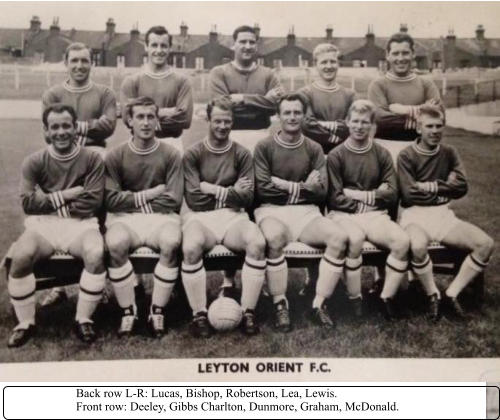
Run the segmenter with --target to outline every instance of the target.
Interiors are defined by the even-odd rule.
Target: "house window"
[[[195,60],[195,69],[199,70],[203,70],[204,68],[204,57],[196,57]]]
[[[277,69],[281,69],[282,67],[282,60],[280,59],[274,59],[273,62],[273,67]]]
[[[99,66],[101,63],[100,56],[101,58],[100,52],[93,52],[92,55],[92,64],[95,66]]]
[[[260,65],[264,65],[264,58],[262,57],[258,57],[257,60],[257,64]]]
[[[124,67],[125,65],[125,59],[124,55],[121,55],[121,54],[117,56],[117,67]]]

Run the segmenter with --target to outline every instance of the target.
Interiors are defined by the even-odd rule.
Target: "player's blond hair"
[[[313,58],[315,62],[320,54],[328,53],[332,52],[338,55],[340,54],[340,49],[339,51],[338,47],[333,44],[329,43],[321,43],[323,44],[319,44],[314,48],[313,53]]]
[[[423,116],[427,116],[433,118],[438,118],[442,120],[443,124],[447,123],[446,122],[446,118],[445,109],[443,105],[441,104],[436,105],[428,104],[424,104],[419,107],[419,111],[418,120],[420,121]]]
[[[370,114],[370,121],[373,123],[375,119],[375,115],[376,109],[375,105],[370,100],[364,99],[358,99],[352,103],[348,111],[347,115],[346,120],[350,119],[352,112],[356,112],[364,114]]]

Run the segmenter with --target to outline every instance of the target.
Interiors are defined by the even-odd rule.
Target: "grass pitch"
[[[499,357],[500,353],[500,311],[498,303],[500,299],[500,260],[495,252],[486,273],[485,303],[478,309],[466,298],[466,306],[472,316],[468,322],[456,323],[443,318],[436,326],[425,319],[423,301],[417,297],[409,318],[391,324],[386,323],[366,297],[367,314],[360,323],[349,317],[349,308],[341,286],[337,289],[330,305],[333,314],[337,317],[339,327],[333,332],[327,333],[312,325],[307,317],[310,301],[298,296],[304,274],[304,270],[291,270],[289,289],[288,293],[294,330],[288,334],[280,334],[273,330],[272,306],[268,298],[262,297],[257,308],[257,315],[261,323],[262,334],[252,338],[245,337],[238,331],[216,335],[209,339],[199,340],[190,337],[187,326],[191,315],[180,292],[168,307],[169,334],[158,342],[148,337],[142,319],[138,335],[128,339],[118,339],[116,335],[120,315],[114,298],[106,305],[100,305],[96,314],[96,324],[99,334],[98,340],[91,346],[82,345],[72,332],[77,289],[73,287],[70,300],[54,308],[37,309],[38,335],[22,348],[11,350],[6,347],[6,340],[16,322],[9,302],[4,271],[0,270],[0,362],[19,362],[73,360],[91,360],[211,357],[415,357],[423,358]],[[500,188],[497,181],[500,144],[496,138],[448,128],[445,141],[457,147],[465,163],[468,175],[470,190],[467,196],[454,204],[457,215],[479,225],[497,241],[500,239],[497,212],[500,207]],[[44,146],[39,122],[32,120],[2,120],[0,126],[0,257],[5,254],[10,244],[22,231],[22,212],[18,197],[19,172],[22,159],[28,154]],[[186,136],[185,147],[201,139],[206,134],[206,124],[196,119]],[[129,135],[120,120],[117,129],[108,145],[113,146],[127,139]],[[209,274],[209,300],[214,298],[222,274],[215,272]],[[370,285],[371,278],[366,272],[363,278],[364,293]],[[439,280],[442,290],[450,279],[440,276]],[[147,300],[141,304],[143,320],[148,304]]]

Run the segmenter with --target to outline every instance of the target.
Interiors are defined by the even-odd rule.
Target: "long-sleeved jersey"
[[[151,98],[159,108],[175,108],[171,115],[160,118],[159,124],[155,133],[158,138],[173,137],[178,137],[182,134],[183,130],[189,128],[191,124],[193,112],[193,100],[191,83],[185,76],[174,72],[171,68],[165,72],[160,74],[155,74],[148,71],[143,71],[126,77],[122,83],[120,93],[120,98],[123,120],[126,121],[126,104],[130,99],[142,96],[146,96]]]
[[[132,140],[118,146],[110,151],[106,156],[105,162],[106,166],[105,205],[107,211],[112,212],[145,213],[164,213],[179,212],[182,203],[183,193],[183,178],[182,159],[180,153],[173,147],[155,139],[151,147],[146,150],[136,148]],[[165,183],[166,190],[159,196],[148,202],[145,191]]]
[[[457,151],[452,145],[440,144],[434,151],[426,151],[420,147],[418,138],[415,142],[400,152],[397,163],[398,167],[398,177],[401,194],[401,203],[402,207],[419,206],[429,206],[447,203],[452,199],[462,198],[467,192],[467,184],[465,170]],[[416,182],[427,183],[427,191],[423,191],[417,188]]]
[[[243,94],[245,103],[237,105],[234,109],[234,115],[233,130],[251,130],[264,129],[270,126],[270,116],[274,115],[276,111],[276,101],[265,96],[270,90],[280,86],[280,82],[272,70],[266,67],[258,65],[254,65],[249,69],[240,69],[233,62],[213,67],[210,73],[210,95],[212,99],[233,94]]]
[[[362,213],[373,210],[390,209],[397,203],[398,194],[397,189],[397,181],[392,159],[389,152],[383,147],[371,141],[365,148],[357,148],[349,137],[344,143],[330,152],[327,158],[328,186],[327,206],[329,210],[336,210],[349,213]],[[354,199],[344,192],[344,188],[364,192],[359,199]]]
[[[322,204],[325,198],[327,187],[325,160],[322,149],[318,144],[302,135],[297,143],[291,144],[282,141],[279,132],[271,135],[257,144],[254,153],[254,162],[256,185],[257,204],[264,204],[268,203],[277,205],[298,204]],[[289,182],[288,192],[276,187],[271,178],[273,176]],[[313,170],[319,171],[320,176],[320,182],[305,182]]]
[[[106,139],[112,135],[116,126],[116,99],[112,90],[105,86],[90,81],[87,85],[79,88],[71,87],[67,81],[61,84],[56,85],[45,91],[42,97],[42,105],[44,110],[50,105],[58,103],[71,106],[75,109],[77,116],[77,131],[79,144],[86,146],[106,146]]]
[[[222,208],[249,208],[253,205],[254,189],[242,189],[234,186],[238,179],[245,177],[254,183],[254,173],[252,157],[248,150],[239,144],[231,141],[224,149],[213,148],[208,142],[208,138],[194,145],[185,152],[183,159],[185,182],[185,196],[188,206],[194,211],[207,211]],[[200,189],[200,182],[206,182],[217,185],[216,195],[202,193]]]
[[[355,93],[352,89],[347,89],[337,84],[331,88],[327,88],[316,82],[311,83],[311,84],[300,89],[297,93],[301,94],[307,101],[309,106],[308,111],[303,124],[303,131],[305,135],[321,145],[325,154],[327,154],[337,145],[342,142],[347,138],[349,133],[347,128],[343,123],[347,115],[348,110],[355,98]],[[319,121],[340,122],[337,128],[332,132],[318,123]]]
[[[377,137],[389,140],[401,140],[412,141],[417,137],[416,128],[416,119],[418,115],[418,106],[423,104],[431,99],[440,100],[440,95],[436,86],[431,80],[420,77],[413,73],[406,77],[399,78],[388,72],[383,76],[373,81],[370,85],[368,91],[368,99],[372,101],[377,107],[376,119],[377,127]],[[408,115],[395,114],[388,109],[390,104],[398,104],[412,106],[411,113]]]
[[[87,218],[94,217],[102,204],[104,185],[104,164],[101,157],[96,152],[77,146],[69,155],[60,155],[50,146],[32,154],[23,161],[20,193],[24,212],[28,215],[56,214],[61,217],[70,218],[68,217]],[[83,187],[83,192],[74,200],[66,201],[63,196],[62,191],[78,186]]]

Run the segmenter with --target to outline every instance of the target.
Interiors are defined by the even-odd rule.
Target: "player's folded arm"
[[[398,170],[399,190],[402,207],[408,207],[416,205],[428,206],[429,205],[434,205],[438,203],[438,197],[436,192],[427,191],[423,191],[417,187],[417,182],[412,163],[403,150],[400,154],[397,161],[398,165]]]
[[[260,147],[262,143],[258,144],[254,152],[255,186],[258,199],[261,202],[269,203],[279,205],[284,205],[288,204],[289,197],[289,193],[280,189],[272,182],[271,178],[272,174],[268,164],[269,160],[266,156],[266,151],[264,147]]]
[[[336,153],[329,153],[327,160],[328,188],[327,197],[327,205],[330,210],[335,210],[350,213],[356,213],[359,207],[359,201],[347,196],[343,191],[344,185],[341,174],[341,163],[339,158]]]
[[[466,195],[468,190],[468,186],[464,167],[456,149],[450,147],[450,154],[451,166],[452,168],[446,180],[437,180],[437,192],[438,196],[446,197],[452,199],[458,199]]]

